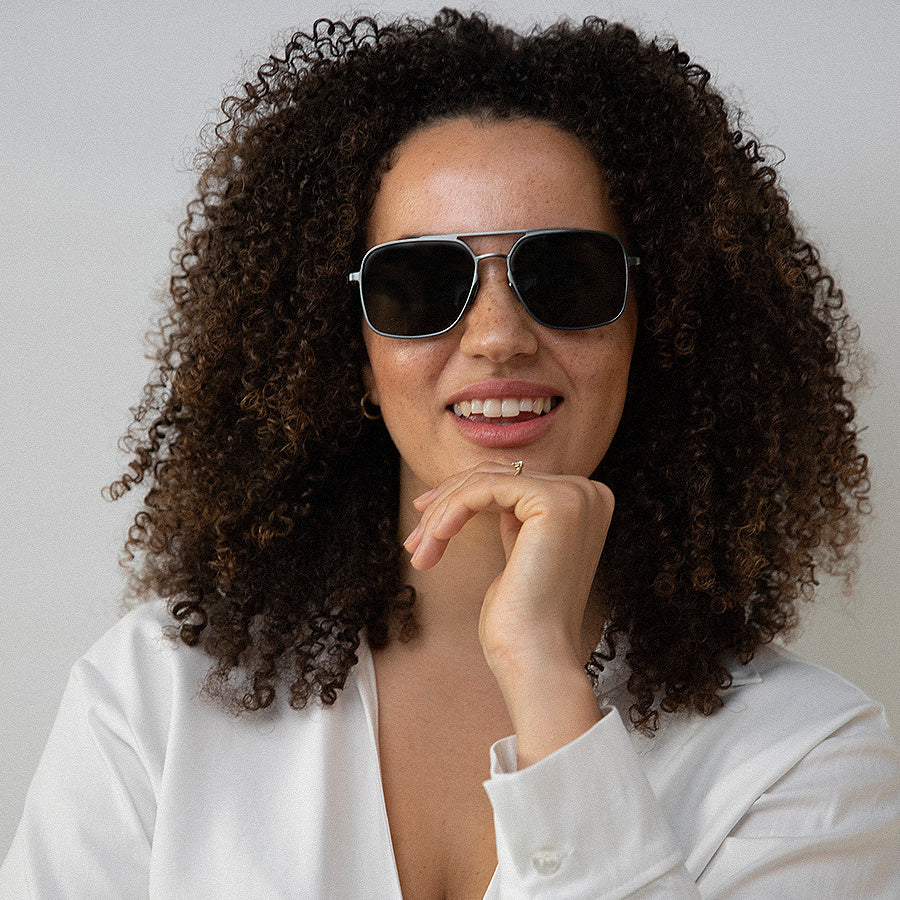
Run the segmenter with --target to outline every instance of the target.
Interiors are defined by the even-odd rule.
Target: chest
[[[482,783],[490,776],[489,752],[491,744],[513,730],[501,697],[450,690],[446,683],[438,694],[412,685],[379,677],[379,755],[383,791],[396,863],[405,900],[481,900],[497,865],[492,810]]]

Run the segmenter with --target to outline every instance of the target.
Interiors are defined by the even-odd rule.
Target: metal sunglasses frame
[[[569,331],[584,331],[610,324],[618,319],[626,309],[631,269],[640,266],[640,256],[629,256],[620,238],[612,233],[589,229],[556,228],[552,229],[513,230],[468,233],[423,235],[384,242],[368,249],[362,259],[359,270],[348,275],[348,282],[357,283],[364,318],[369,328],[379,335],[400,339],[415,339],[433,337],[446,333],[459,323],[477,293],[479,284],[478,267],[482,260],[492,258],[502,258],[507,260],[507,283],[530,317],[539,324],[554,330]],[[511,273],[509,259],[523,240],[535,236],[560,233],[577,234],[601,234],[614,239],[621,249],[625,263],[625,289],[621,308],[615,317],[598,325],[582,326],[552,326],[537,318],[521,297]],[[466,299],[454,321],[447,327],[434,332],[412,335],[398,335],[376,329],[370,321],[363,296],[362,273],[371,254],[388,246],[411,245],[428,241],[458,244],[468,252],[473,261],[473,278]],[[521,235],[507,253],[495,252],[476,254],[464,240],[474,238],[513,235]]]

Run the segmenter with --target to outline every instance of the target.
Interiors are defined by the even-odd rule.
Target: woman
[[[839,678],[765,646],[794,622],[794,601],[811,592],[817,568],[846,574],[868,488],[843,363],[854,336],[833,283],[791,223],[787,201],[754,144],[731,129],[723,102],[685,55],[595,20],[523,37],[447,10],[431,24],[316,23],[229,102],[184,231],[158,363],[130,438],[134,461],[112,494],[146,480],[150,490],[128,538],[139,586],[165,599],[135,609],[77,665],[2,877],[9,896],[425,897],[894,896],[900,886],[900,767],[879,708]]]

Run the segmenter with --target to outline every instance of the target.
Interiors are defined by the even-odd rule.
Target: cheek
[[[582,388],[588,392],[594,419],[599,425],[597,435],[609,440],[617,428],[626,400],[632,351],[632,343],[627,334],[620,340],[605,340],[577,360],[583,373]]]
[[[390,399],[404,382],[405,355],[399,341],[374,334],[365,328],[365,345],[368,358],[363,370],[364,383],[372,401],[381,407]]]
[[[585,345],[570,349],[562,358],[567,359],[573,373],[578,372],[582,383],[591,385],[592,389],[604,394],[613,395],[626,389],[630,367],[633,347],[633,340],[630,330],[623,328],[615,332],[595,333],[594,339]]]
[[[427,386],[434,377],[433,371],[439,362],[436,354],[427,341],[408,341],[384,337],[368,331],[364,338],[368,359],[363,370],[364,382],[373,402],[387,409],[406,406],[411,398],[423,398]]]
[[[631,350],[630,347],[621,349],[610,362],[606,377],[607,385],[605,392],[608,399],[608,413],[614,429],[618,427],[618,423],[623,411],[628,390],[631,355]]]

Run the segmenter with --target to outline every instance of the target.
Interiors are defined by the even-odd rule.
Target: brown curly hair
[[[227,98],[176,251],[170,306],[157,337],[157,368],[125,440],[133,461],[109,491],[116,497],[142,481],[150,488],[125,543],[136,587],[166,597],[184,643],[203,646],[213,660],[206,688],[227,704],[246,711],[268,707],[282,687],[296,709],[315,697],[332,704],[356,660],[362,629],[375,648],[414,630],[414,591],[400,579],[398,456],[382,424],[361,417],[362,315],[346,280],[364,251],[364,226],[384,161],[402,138],[426,122],[468,114],[546,120],[579,137],[605,169],[612,203],[642,261],[639,331],[624,418],[597,474],[617,496],[616,514],[597,577],[609,609],[605,646],[587,665],[595,674],[618,647],[627,654],[632,722],[652,731],[662,710],[713,711],[730,677],[723,661],[729,653],[743,660],[795,622],[795,601],[812,594],[818,567],[848,577],[868,490],[867,461],[857,446],[848,364],[856,335],[833,281],[791,221],[787,199],[755,141],[742,135],[705,71],[676,46],[642,40],[628,28],[593,18],[521,36],[485,19],[444,9],[432,22],[320,21],[265,62],[238,95]]]

